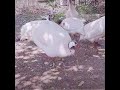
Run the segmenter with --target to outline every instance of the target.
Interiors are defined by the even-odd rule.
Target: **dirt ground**
[[[90,47],[90,42],[86,41],[87,42],[80,42],[81,47],[78,50],[75,56],[70,56],[62,59],[57,58],[57,60],[52,59],[54,58],[49,58],[42,50],[38,49],[38,47],[31,41],[32,42],[24,41],[17,41],[18,38],[20,38],[20,30],[21,26],[27,22],[34,20],[40,19],[40,13],[35,13],[27,12],[24,10],[22,11],[21,9],[21,12],[15,16],[15,63],[15,90],[105,90],[105,39],[103,38],[98,42],[103,46],[99,47],[100,50],[98,54],[96,53],[96,49]]]

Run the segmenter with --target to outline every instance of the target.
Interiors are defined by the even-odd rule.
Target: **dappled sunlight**
[[[93,57],[100,58],[100,56],[98,55],[93,55]]]
[[[103,51],[104,53],[105,49],[98,49],[99,51]]]
[[[43,38],[45,41],[46,42],[47,42],[49,38],[49,34],[47,33],[46,32],[43,36]]]
[[[68,71],[78,71],[78,70],[77,66],[73,66],[70,68],[65,70]]]
[[[105,55],[102,55],[103,58],[105,58]]]
[[[79,65],[78,68],[79,69],[81,70],[84,69],[85,66],[83,65]]]
[[[80,71],[85,69],[85,66],[83,65],[75,65],[77,66],[72,66],[69,68],[64,70],[67,71],[76,71],[74,72]]]
[[[61,73],[56,69],[51,69],[51,70],[44,72],[42,76],[40,78],[41,82],[45,83],[49,83],[58,78],[58,75]],[[59,79],[60,79],[60,78],[59,77]]]
[[[49,35],[49,38],[52,44],[53,44],[53,37],[50,33]]]
[[[90,26],[91,27],[93,27],[96,23],[96,21],[93,21]]]
[[[19,49],[21,50],[16,50],[17,53],[24,52],[25,49]]]
[[[94,74],[96,75],[91,75],[90,78],[95,79],[100,77],[101,76]]]
[[[30,77],[30,81],[34,83],[35,82],[39,80],[40,80],[40,76],[35,76],[31,78]]]
[[[15,78],[17,78],[21,76],[19,72],[18,74],[15,74]]]
[[[29,59],[31,57],[27,56],[24,56],[23,59]]]
[[[30,81],[25,81],[23,84],[24,87],[31,85],[33,83]]]
[[[38,50],[38,47],[32,47],[32,50]]]
[[[36,82],[40,80],[37,78],[35,80],[34,76],[33,78],[29,79],[31,80],[25,81],[20,82],[22,83],[22,87],[27,87],[28,86],[32,88],[32,90],[42,90],[41,84],[37,84],[36,86]],[[37,75],[36,77],[38,77]]]
[[[62,55],[66,55],[66,49],[65,51],[64,45],[60,44],[62,45],[59,45],[59,51]]]
[[[17,86],[20,82],[26,78],[24,75],[23,77],[21,77],[17,79],[15,79],[15,86]]]
[[[59,36],[60,34],[63,38],[64,37],[66,36],[62,33],[59,33]]]
[[[32,46],[27,46],[26,49],[32,49],[34,47]]]
[[[91,72],[95,70],[92,66],[79,65],[74,65],[76,66],[72,66],[64,70],[67,71],[74,71],[75,72],[80,71],[84,72],[83,71],[87,72]]]
[[[39,60],[33,60],[30,62],[37,62]]]
[[[51,82],[53,82],[51,81],[58,79],[56,80],[61,80],[62,78],[58,76],[60,73],[56,68],[52,69],[51,69],[43,73],[42,76],[36,76],[32,77],[28,80],[23,80],[27,77],[22,77],[18,79],[16,79],[15,83],[16,85],[16,86],[20,83],[22,83],[22,87],[25,87],[30,86],[34,89],[32,90],[38,90],[36,89],[42,90],[41,84],[42,86],[43,83],[47,84]],[[16,76],[17,78],[20,77],[19,73],[18,75],[17,73]]]
[[[88,72],[92,72],[94,70],[93,67],[89,67],[87,71]]]
[[[33,51],[32,54],[36,54],[40,51]]]
[[[30,61],[23,61],[23,63],[28,63]]]
[[[23,56],[17,56],[14,58],[19,59],[21,59],[25,57]]]

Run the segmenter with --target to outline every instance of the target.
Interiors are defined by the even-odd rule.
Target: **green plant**
[[[53,8],[57,7],[54,5],[54,1],[56,0],[48,0],[47,4]]]
[[[98,11],[96,7],[91,5],[79,5],[81,6],[77,6],[76,8],[81,15],[81,13],[84,14],[93,14],[98,13]]]
[[[54,15],[54,19],[53,19],[56,23],[62,16],[64,18],[65,17],[64,13],[59,13]]]

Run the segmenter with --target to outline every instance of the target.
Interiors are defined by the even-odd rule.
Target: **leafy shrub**
[[[94,14],[98,13],[97,7],[90,5],[79,5],[81,6],[77,6],[76,8],[81,15],[81,13],[84,14]]]
[[[54,15],[54,19],[53,19],[56,23],[59,19],[60,20],[61,17],[65,18],[63,17],[65,17],[64,13],[59,13]]]

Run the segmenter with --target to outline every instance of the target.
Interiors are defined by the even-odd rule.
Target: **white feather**
[[[77,18],[68,18],[64,19],[61,23],[61,25],[66,31],[67,29],[68,33],[72,33],[73,34],[77,33],[85,35],[84,34],[84,29],[83,31],[84,26],[84,22],[81,20]]]
[[[105,16],[102,17],[94,21],[89,23],[84,26],[85,35],[82,35],[80,38],[80,40],[82,40],[86,39],[92,42],[96,41],[100,38],[105,36]]]
[[[37,20],[38,24],[38,25],[35,26],[32,34],[32,38],[34,43],[46,53],[49,57],[64,57],[69,56],[74,54],[75,50],[70,50],[68,47],[68,46],[71,41],[71,39],[68,33],[61,27],[57,24],[51,21],[43,20],[45,21],[40,21],[38,22]],[[36,22],[35,20],[34,22]]]
[[[32,39],[32,34],[33,30],[38,26],[36,25],[40,25],[38,24],[43,20],[35,20],[37,21],[32,21],[27,23],[21,27],[21,40],[25,40],[26,39],[31,41]],[[49,15],[45,16],[41,16],[41,17],[47,19],[45,20],[49,21]]]
[[[36,26],[40,20],[36,21],[32,21],[27,23],[21,27],[21,40],[26,40],[24,39],[32,40],[32,33]]]

